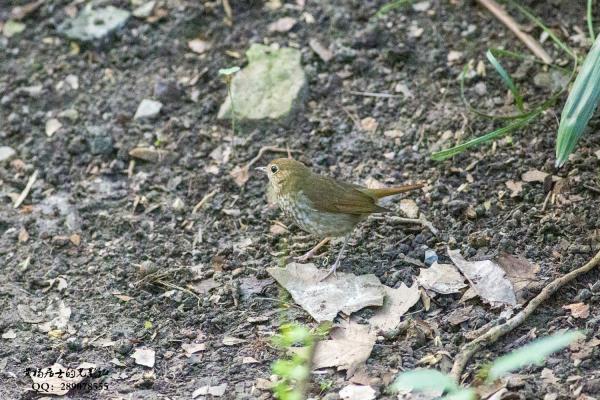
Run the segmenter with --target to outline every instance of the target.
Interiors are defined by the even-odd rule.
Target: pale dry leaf
[[[368,117],[364,118],[360,121],[362,129],[371,134],[375,133],[378,127],[378,123],[376,119],[372,117]]]
[[[518,303],[521,304],[526,301],[525,295],[529,287],[538,282],[537,274],[540,269],[539,265],[532,263],[523,257],[511,255],[506,253],[501,253],[496,259],[496,261],[505,272],[507,277],[511,282],[513,286]]]
[[[228,336],[225,336],[222,341],[222,344],[226,346],[232,346],[240,344],[247,342],[247,340],[245,339]]]
[[[334,328],[331,332],[331,339],[319,341],[315,348],[313,363],[313,369],[336,367],[340,370],[347,370],[346,378],[352,376],[357,367],[367,360],[376,341],[376,335],[369,325],[362,325],[350,320],[348,323],[341,327]]]
[[[188,42],[188,47],[194,52],[198,54],[202,54],[209,50],[213,46],[208,42],[201,39],[193,39],[189,41]]]
[[[75,373],[73,377],[69,374],[63,373],[68,369],[57,362],[51,366],[46,368],[41,369],[45,372],[40,376],[36,376],[39,374],[31,374],[30,376],[34,384],[39,385],[42,387],[47,387],[48,389],[44,389],[44,394],[48,394],[62,396],[66,394],[79,383],[85,379],[87,375],[83,374]],[[72,371],[93,369],[92,371],[96,370],[97,365],[93,363],[84,362],[75,367]],[[48,371],[52,373],[45,373]]]
[[[154,163],[160,162],[168,158],[172,154],[166,150],[162,150],[149,147],[137,147],[130,150],[129,154],[131,157]]]
[[[418,218],[419,214],[419,209],[415,201],[411,199],[402,199],[400,202],[399,206],[400,210],[407,218],[411,218],[415,219]]]
[[[76,234],[73,234],[69,236],[69,239],[72,244],[76,246],[79,246],[81,242],[81,238],[80,235]]]
[[[469,304],[469,306],[457,309],[453,311],[445,317],[445,320],[449,322],[450,324],[455,326],[460,324],[470,319],[473,306]]]
[[[448,53],[447,58],[447,60],[449,64],[451,64],[455,63],[463,58],[463,53],[458,51],[452,50]]]
[[[397,129],[390,129],[392,130],[388,130],[384,131],[384,136],[393,139],[404,137],[405,133],[403,130]]]
[[[559,381],[551,369],[547,368],[544,368],[541,373],[540,376],[542,380],[545,385],[555,385],[559,383]]]
[[[12,329],[8,329],[1,335],[2,339],[7,339],[12,340],[10,339],[15,339],[17,336],[14,330]]]
[[[223,384],[215,386],[204,386],[197,389],[193,392],[192,397],[194,399],[200,396],[204,396],[208,395],[216,397],[221,397],[226,393],[227,383],[223,383]]]
[[[411,287],[407,287],[403,282],[398,289],[383,286],[385,293],[384,303],[382,307],[376,310],[375,314],[369,319],[369,324],[374,328],[384,333],[392,331],[400,325],[401,317],[413,306],[417,303],[420,297],[418,285],[416,281]]]
[[[37,328],[44,332],[49,332],[56,329],[61,330],[66,328],[71,316],[71,308],[65,305],[64,301],[58,300],[50,303],[45,311],[46,317],[46,322],[40,323]]]
[[[137,348],[134,352],[131,357],[134,358],[136,364],[144,366],[151,368],[155,365],[155,350],[148,348]]]
[[[190,357],[195,353],[203,351],[207,348],[205,343],[183,343],[181,346],[184,351],[185,352],[187,357]]]
[[[133,300],[133,297],[125,295],[118,293],[113,293],[113,295],[122,301],[127,302]]]
[[[370,400],[375,399],[375,390],[369,386],[358,385],[354,384],[350,384],[342,389],[339,393],[339,397],[343,400]]]
[[[29,239],[29,235],[25,227],[21,227],[21,228],[18,235],[18,241],[24,243],[28,241]]]
[[[523,182],[517,182],[512,180],[508,180],[510,181],[505,182],[506,187],[511,191],[511,197],[516,197],[520,195],[523,189]]]
[[[230,175],[234,180],[237,185],[241,187],[245,185],[249,178],[249,172],[248,168],[244,167],[236,166],[230,173]]]
[[[318,41],[317,39],[311,38],[309,41],[309,45],[312,50],[320,57],[322,61],[326,63],[330,61],[333,57],[334,56],[332,52]]]
[[[271,234],[275,235],[275,236],[284,234],[289,231],[285,228],[285,227],[278,223],[275,223],[271,225],[269,230]]]
[[[291,294],[292,298],[318,322],[332,321],[340,310],[348,315],[365,307],[383,305],[384,289],[378,278],[372,274],[358,276],[348,273],[337,273],[337,276],[331,276],[320,282],[321,277],[325,275],[326,271],[320,270],[312,263],[307,264],[291,263],[284,268],[275,267],[267,268],[267,272],[282,286]]]
[[[459,293],[463,288],[467,287],[464,277],[459,272],[456,267],[450,264],[440,264],[435,262],[428,268],[421,268],[419,276],[417,278],[418,283],[424,288],[439,293],[444,294]]]
[[[297,22],[296,18],[288,17],[283,17],[269,24],[267,28],[269,32],[273,32],[284,33],[290,31],[294,27]]]
[[[589,317],[590,313],[589,309],[590,309],[589,305],[585,304],[586,303],[578,302],[580,303],[575,303],[567,305],[564,305],[562,308],[570,311],[571,315],[575,318],[578,318],[585,319]]]
[[[242,360],[242,364],[254,364],[259,363],[259,361],[252,357],[243,357]]]
[[[452,261],[469,281],[471,286],[483,300],[494,306],[504,305],[515,306],[517,303],[513,285],[506,277],[503,269],[495,263],[490,260],[476,261],[468,261],[463,258],[459,250],[452,250],[448,249],[448,254]]]
[[[191,289],[196,293],[201,294],[205,294],[209,293],[209,291],[213,289],[221,286],[221,284],[216,281],[212,278],[208,278],[197,283],[193,283],[189,285],[190,289]]]
[[[535,169],[526,172],[522,175],[521,179],[525,182],[538,182],[543,183],[548,175],[549,174]]]

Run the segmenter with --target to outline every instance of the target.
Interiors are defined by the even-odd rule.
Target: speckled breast
[[[341,236],[350,232],[362,218],[361,216],[341,213],[335,213],[325,212],[317,210],[312,206],[312,202],[301,192],[293,198],[288,195],[279,195],[277,198],[278,204],[280,208],[288,218],[292,219],[301,229],[312,234],[323,236]]]

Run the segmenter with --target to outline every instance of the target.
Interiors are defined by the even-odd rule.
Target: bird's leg
[[[335,262],[331,268],[328,272],[324,277],[319,280],[322,281],[326,279],[331,275],[333,274],[335,278],[336,274],[337,267],[339,267],[341,258],[344,252],[346,246],[349,239],[350,235],[347,235],[344,240],[344,242]]]
[[[313,257],[317,254],[315,253],[328,242],[331,240],[331,237],[327,237],[321,241],[314,247],[309,251],[303,255],[301,256],[295,257],[294,259],[299,262],[304,262]]]

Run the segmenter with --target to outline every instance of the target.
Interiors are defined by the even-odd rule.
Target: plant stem
[[[587,23],[590,36],[592,42],[595,41],[595,36],[593,24],[593,17],[592,12],[593,0],[587,0]]]

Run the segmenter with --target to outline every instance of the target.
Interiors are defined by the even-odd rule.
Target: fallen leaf
[[[47,121],[45,125],[45,131],[47,136],[50,137],[54,135],[62,126],[62,125],[58,119],[52,118]]]
[[[247,340],[245,339],[228,336],[225,336],[222,341],[222,344],[226,346],[232,346],[247,342]]]
[[[24,31],[26,27],[26,25],[20,22],[19,22],[12,20],[7,20],[2,27],[2,32],[5,37],[9,38]]]
[[[191,357],[193,354],[198,352],[203,351],[207,348],[205,343],[183,343],[181,346],[184,351],[185,352],[187,357]]]
[[[253,295],[262,293],[266,287],[274,283],[273,279],[263,279],[259,280],[253,275],[239,279],[239,289],[242,299],[245,300],[249,298]]]
[[[312,50],[326,63],[330,61],[333,57],[333,53],[327,48],[320,43],[317,39],[311,38],[309,41],[309,45]]]
[[[244,167],[236,166],[230,173],[230,175],[234,180],[237,185],[241,187],[245,185],[249,178],[249,173],[248,168]]]
[[[548,368],[544,368],[541,373],[540,376],[545,386],[546,385],[555,385],[559,383],[559,381],[554,374],[552,370]]]
[[[378,123],[376,119],[372,117],[366,117],[361,120],[361,128],[367,132],[371,134],[375,133],[378,127]]]
[[[358,276],[348,273],[337,273],[337,276],[331,276],[320,282],[321,277],[325,275],[326,271],[320,270],[312,263],[307,264],[291,263],[284,268],[277,267],[267,268],[267,272],[282,286],[290,293],[295,302],[301,305],[317,322],[332,321],[341,310],[348,315],[363,308],[371,306],[379,306],[383,304],[384,291],[383,286],[375,275],[371,274]]]
[[[297,20],[291,17],[283,17],[269,24],[267,28],[269,32],[275,32],[284,33],[290,31],[294,26],[297,22]]]
[[[21,227],[21,228],[18,235],[18,241],[23,243],[28,241],[29,239],[29,235],[27,231],[24,227]]]
[[[14,330],[13,329],[9,329],[2,334],[2,339],[15,339],[17,336]]]
[[[188,47],[194,52],[198,54],[202,54],[209,50],[212,47],[210,43],[206,41],[199,39],[194,39],[189,41],[188,42]]]
[[[449,64],[452,64],[462,59],[463,57],[463,53],[458,51],[452,50],[448,53],[447,58],[447,60]]]
[[[396,289],[384,286],[385,296],[383,306],[376,310],[375,314],[369,319],[369,323],[372,327],[377,329],[384,333],[395,330],[400,324],[401,316],[408,311],[411,307],[417,303],[420,297],[418,285],[416,282],[410,287],[408,287],[403,283]]]
[[[34,384],[38,385],[42,388],[47,387],[43,390],[44,396],[49,394],[61,396],[66,394],[80,382],[87,378],[86,374],[82,373],[67,374],[63,372],[68,369],[57,362],[51,366],[46,368],[42,368],[43,373],[38,375],[33,373],[30,376]],[[94,372],[97,368],[97,364],[85,362],[70,370],[73,371],[93,369]]]
[[[194,400],[196,397],[209,395],[211,396],[220,397],[224,395],[227,387],[227,382],[217,386],[204,386],[197,389],[193,392],[192,397]]]
[[[350,384],[342,389],[339,393],[340,398],[344,400],[370,400],[375,399],[375,390],[369,386],[364,386],[360,385]]]
[[[417,280],[422,287],[429,290],[443,294],[459,293],[461,289],[467,287],[467,285],[464,278],[454,266],[450,264],[439,264],[435,262],[428,268],[421,268]]]
[[[166,150],[161,150],[148,147],[138,147],[130,150],[129,154],[131,157],[154,163],[161,162],[169,157],[172,154]]]
[[[221,284],[217,282],[212,278],[208,278],[198,283],[194,283],[189,285],[190,288],[195,292],[199,294],[206,294],[211,290],[217,287],[221,287]]]
[[[511,197],[516,197],[520,195],[523,189],[523,183],[521,182],[516,182],[512,180],[508,180],[510,181],[505,182],[506,187],[511,191]]]
[[[76,246],[79,246],[81,242],[81,238],[80,235],[76,234],[73,234],[69,236],[69,239],[72,244]]]
[[[122,301],[127,302],[133,300],[133,297],[132,297],[125,295],[117,293],[113,293],[113,295]]]
[[[525,182],[537,182],[544,183],[544,182],[546,178],[549,174],[546,173],[535,169],[526,172],[522,175],[521,179]]]
[[[11,11],[11,18],[15,20],[22,20],[30,14],[37,10],[44,2],[46,0],[38,0],[26,4],[22,6],[18,6],[14,7]]]
[[[517,305],[514,289],[512,284],[505,276],[505,271],[495,263],[489,260],[479,261],[468,261],[463,258],[459,250],[452,250],[448,249],[448,254],[452,261],[456,266],[470,282],[471,286],[483,300],[489,303],[493,306],[497,306],[503,304],[513,306]]]
[[[315,348],[313,364],[313,369],[336,367],[340,370],[347,370],[346,378],[348,378],[353,375],[355,369],[367,360],[371,352],[376,340],[376,335],[369,325],[362,325],[350,320],[345,326],[334,328],[331,332],[332,339],[319,341]]]
[[[575,303],[563,306],[562,308],[570,311],[572,316],[575,318],[580,318],[584,319],[589,317],[590,313],[589,310],[590,306],[584,303],[580,302],[579,303]]]
[[[501,253],[496,259],[496,261],[505,272],[507,277],[511,282],[513,286],[518,303],[521,304],[527,300],[524,296],[529,286],[539,281],[536,275],[540,270],[539,266],[530,262],[526,259],[519,256],[515,256],[505,253]]]
[[[254,364],[259,363],[259,361],[252,357],[243,357],[242,360],[242,364]]]
[[[49,304],[45,311],[47,321],[39,324],[37,328],[44,332],[48,332],[54,329],[64,329],[66,328],[71,315],[71,308],[65,305],[64,301],[58,300],[59,301],[54,301]]]
[[[405,214],[407,218],[411,218],[415,219],[418,218],[419,214],[419,209],[415,201],[411,199],[402,199],[400,202],[399,206],[400,210],[401,211]]]
[[[402,130],[398,129],[391,129],[393,130],[388,130],[384,131],[384,136],[390,138],[394,139],[403,137],[405,134],[406,133]]]
[[[473,306],[469,304],[469,306],[457,309],[448,314],[445,318],[451,325],[458,325],[470,319],[471,317],[471,313]]]
[[[270,226],[269,232],[274,235],[279,235],[284,234],[289,231],[287,229],[279,223],[275,223]]]
[[[147,348],[137,348],[134,352],[131,357],[135,359],[135,363],[139,365],[145,366],[151,368],[155,365],[155,350]]]

